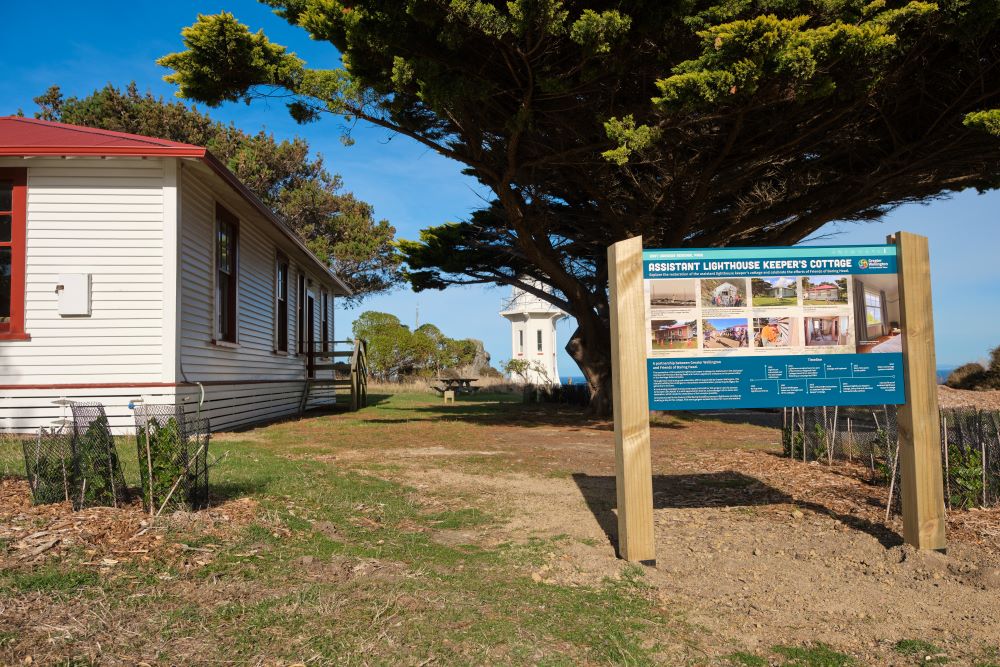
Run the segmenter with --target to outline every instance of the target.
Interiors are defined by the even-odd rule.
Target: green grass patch
[[[44,566],[31,571],[21,572],[13,572],[8,575],[12,588],[21,593],[37,591],[43,592],[72,591],[85,586],[95,586],[99,584],[99,578],[96,572],[88,570],[73,570],[63,569],[56,566]]]
[[[754,307],[783,306],[797,306],[797,297],[780,297],[752,296],[752,303]]]
[[[939,664],[946,664],[950,660],[943,653],[942,649],[935,645],[924,640],[916,639],[904,639],[897,642],[893,648],[898,653],[918,659],[919,663],[928,665]]]
[[[771,650],[787,660],[782,664],[786,667],[846,667],[856,665],[855,661],[848,655],[841,653],[822,643],[818,643],[808,646],[774,646]]]
[[[740,651],[728,655],[723,658],[729,664],[741,667],[768,667],[768,661],[765,659],[754,654]]]

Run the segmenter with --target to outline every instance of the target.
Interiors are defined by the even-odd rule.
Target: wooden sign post
[[[635,237],[611,245],[608,250],[614,417],[616,456],[616,484],[618,523],[618,550],[620,558],[649,565],[655,565],[655,555],[649,420],[649,405],[647,389],[646,346],[644,327],[645,313],[641,237]]]
[[[904,532],[904,541],[920,549],[945,549],[945,516],[929,266],[928,242],[924,236],[901,232],[888,240],[895,244],[902,334],[902,381],[906,394],[899,394],[898,426]],[[608,251],[615,440],[619,556],[627,560],[655,565],[655,553],[649,419],[649,405],[646,340],[650,333],[646,326],[642,239],[635,237],[612,245]],[[881,261],[877,257],[860,259],[858,266],[867,270],[872,262]],[[860,367],[876,365],[879,352]],[[886,355],[888,367],[896,362]],[[878,387],[878,391],[899,391]]]
[[[946,547],[943,483],[930,278],[928,241],[926,237],[904,232],[886,240],[897,245],[897,258],[906,403],[898,409],[898,434],[900,441],[900,461],[904,540],[915,548],[941,550]]]

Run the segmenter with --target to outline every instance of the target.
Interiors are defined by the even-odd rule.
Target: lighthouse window
[[[537,333],[537,350],[540,354],[543,350],[543,333],[541,330],[537,330],[536,335]]]
[[[519,354],[523,354],[524,350],[524,330],[518,330],[518,339],[519,337],[518,350]]]

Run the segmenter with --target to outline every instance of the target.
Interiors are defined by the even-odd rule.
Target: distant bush
[[[991,350],[990,355],[989,365],[985,367],[979,363],[969,363],[956,368],[947,378],[945,384],[950,387],[958,389],[979,390],[1000,389],[1000,345]]]
[[[987,374],[987,370],[981,363],[973,362],[960,366],[952,371],[948,376],[945,382],[946,386],[957,389],[976,389],[980,384],[986,380]]]

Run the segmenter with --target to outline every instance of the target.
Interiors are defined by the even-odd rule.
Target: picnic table
[[[482,387],[472,385],[480,378],[444,377],[440,377],[436,380],[442,384],[433,388],[443,395],[445,391],[453,391],[457,394],[463,393],[470,394],[478,392]]]

